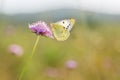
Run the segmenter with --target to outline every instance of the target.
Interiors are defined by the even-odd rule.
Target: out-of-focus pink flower
[[[65,65],[67,69],[73,69],[77,68],[77,62],[73,60],[68,60]]]
[[[20,57],[21,56],[23,55],[23,48],[20,46],[16,44],[12,44],[8,46],[8,51],[13,54]]]
[[[14,34],[15,33],[15,29],[14,26],[10,26],[10,25],[6,27],[5,28],[5,32],[7,36],[10,36]]]
[[[48,77],[52,77],[53,78],[58,76],[58,72],[57,69],[53,68],[47,68],[45,72],[45,73]]]
[[[103,67],[107,69],[108,69],[112,68],[113,64],[112,65],[113,62],[111,57],[105,57],[107,58],[103,59]]]
[[[29,25],[30,30],[38,35],[40,35],[45,36],[50,38],[54,38],[51,30],[50,29],[50,28],[46,23],[42,21],[38,21],[38,22],[30,24]]]

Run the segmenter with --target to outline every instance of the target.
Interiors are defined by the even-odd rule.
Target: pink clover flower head
[[[52,77],[53,78],[58,76],[58,72],[57,69],[53,68],[47,68],[45,72],[45,73],[48,77]]]
[[[66,65],[66,68],[69,69],[73,69],[77,68],[77,64],[78,65],[76,61],[72,60],[68,60],[65,65]]]
[[[51,30],[50,29],[50,28],[46,23],[42,21],[40,21],[30,24],[29,25],[30,30],[36,34],[39,35],[45,36],[50,38],[54,38]]]
[[[21,56],[23,55],[23,48],[20,46],[16,44],[12,44],[8,46],[8,49],[9,53],[13,54],[20,57]]]

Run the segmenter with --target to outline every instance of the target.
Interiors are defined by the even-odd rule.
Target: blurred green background
[[[32,23],[41,20],[48,22],[48,24],[51,22],[56,22],[56,21],[68,18],[75,18],[76,22],[72,30],[71,29],[71,34],[68,40],[62,42],[44,37],[41,36],[36,50],[32,60],[25,73],[22,80],[120,80],[120,15],[107,14],[88,11],[73,9],[55,9],[57,10],[43,11],[45,12],[26,14],[22,14],[8,15],[1,13],[0,16],[0,80],[17,80],[18,77],[31,52],[35,41],[37,37],[36,35],[29,30],[28,25],[30,23]],[[23,55],[19,56],[12,54],[8,51],[8,47],[12,44],[16,44],[22,47],[24,51]],[[70,60],[74,60],[77,64],[75,69],[70,69],[66,66],[66,62]]]
[[[112,15],[108,15],[84,12],[84,14],[80,13],[77,14],[82,18],[76,17],[76,13],[74,16],[68,16],[74,18],[75,16],[76,22],[76,23],[71,32],[69,39],[63,42],[60,42],[44,37],[41,36],[35,54],[31,63],[28,67],[24,76],[24,80],[50,80],[48,79],[62,80],[67,76],[67,72],[68,72],[65,66],[66,61],[69,60],[74,60],[78,63],[78,67],[70,72],[70,80],[119,80],[120,78],[120,26],[120,16],[113,17],[115,16]],[[3,80],[16,80],[16,79],[19,74],[31,51],[37,36],[30,31],[28,27],[28,23],[33,19],[29,19],[29,17],[23,15],[9,16],[1,15],[0,30],[0,79]],[[8,46],[12,44],[17,44],[23,47],[24,51],[24,52],[23,56],[19,57],[15,55],[10,54],[7,50]],[[54,68],[57,70],[57,74],[59,74],[59,75],[52,77],[47,76],[46,70],[49,68]],[[63,18],[61,17],[56,19],[43,17],[43,18],[38,19],[40,20],[44,20],[50,22],[54,22],[58,19]],[[31,18],[33,18],[37,16],[36,14],[31,16],[30,17]],[[54,13],[58,14],[57,17],[59,15],[58,13],[54,11]],[[33,22],[37,20],[36,18]],[[50,73],[53,74],[54,76],[54,73]]]

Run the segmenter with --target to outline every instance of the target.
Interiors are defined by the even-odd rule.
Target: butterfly
[[[55,38],[59,41],[63,41],[67,40],[70,35],[70,32],[72,28],[75,23],[75,19],[70,18],[72,19],[67,19],[63,20],[53,23],[50,24],[51,28],[52,31]]]

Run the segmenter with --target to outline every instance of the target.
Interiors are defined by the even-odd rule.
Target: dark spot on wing
[[[65,28],[68,29],[68,27]]]
[[[69,26],[71,25],[70,23]]]
[[[66,27],[69,28],[69,25]]]
[[[63,20],[63,25],[65,23]]]
[[[70,26],[70,24],[69,24],[66,29],[68,29]]]

